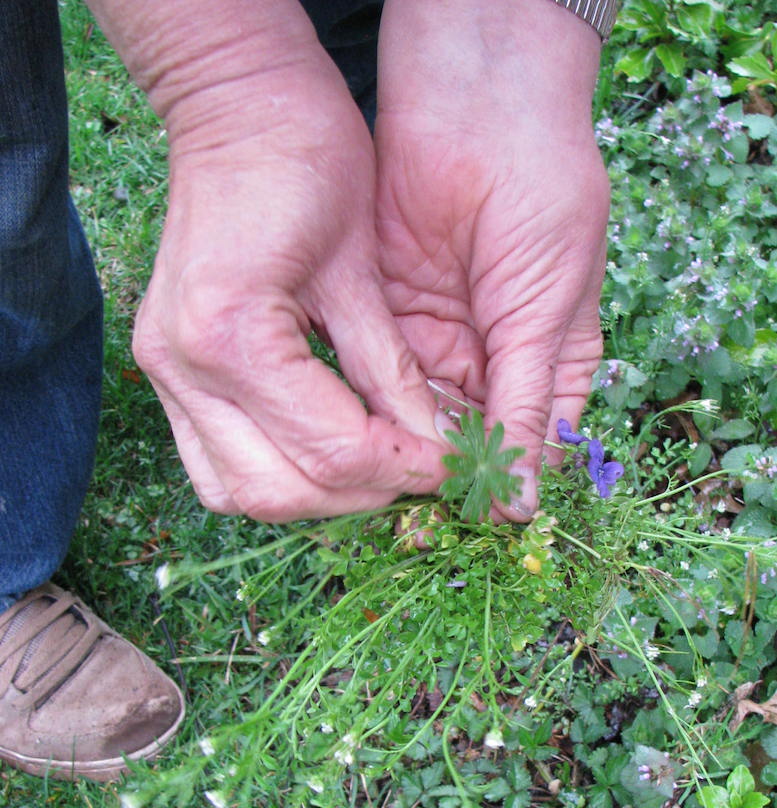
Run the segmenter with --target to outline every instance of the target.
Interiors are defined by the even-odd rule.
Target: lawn
[[[772,0],[663,3],[627,0],[605,54],[594,107],[596,132],[612,178],[613,199],[602,316],[606,347],[577,444],[565,440],[569,461],[542,476],[542,512],[526,527],[463,520],[463,473],[444,511],[436,500],[405,500],[382,512],[280,527],[209,514],[198,504],[179,462],[162,409],[129,352],[132,319],[151,270],[165,208],[167,143],[158,123],[80,2],[61,1],[71,113],[72,189],[95,254],[107,302],[103,422],[95,476],[69,558],[56,581],[71,588],[182,683],[190,704],[181,734],[160,759],[116,785],[43,781],[0,767],[0,806],[179,806],[459,807],[526,806],[744,808],[777,804],[769,792],[777,783],[777,171],[777,11]],[[609,498],[598,497],[586,467],[592,438],[625,470]],[[473,418],[466,458],[479,460],[487,488],[500,480],[499,452],[478,455],[482,428]],[[427,549],[414,546],[416,526],[428,526]]]

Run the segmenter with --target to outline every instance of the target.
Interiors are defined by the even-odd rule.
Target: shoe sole
[[[65,780],[75,780],[81,777],[100,782],[109,782],[119,780],[122,775],[130,772],[127,761],[153,761],[167,744],[176,734],[185,715],[183,698],[179,691],[181,702],[181,711],[175,723],[161,736],[146,747],[121,757],[96,761],[61,761],[31,757],[0,747],[0,759],[12,766],[34,776]]]

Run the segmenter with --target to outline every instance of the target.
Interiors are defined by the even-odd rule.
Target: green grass
[[[698,405],[655,418],[656,405],[626,399],[640,394],[639,383],[623,381],[624,399],[608,414],[598,398],[588,421],[607,432],[607,447],[628,469],[613,501],[592,499],[583,470],[546,473],[543,502],[557,523],[538,522],[528,529],[470,527],[452,516],[434,528],[433,552],[410,551],[393,526],[411,505],[403,502],[384,513],[284,529],[210,514],[199,505],[180,465],[166,419],[148,381],[137,372],[129,347],[133,316],[151,271],[166,205],[165,137],[158,122],[80,3],[61,3],[71,110],[72,188],[95,255],[106,298],[106,350],[103,417],[95,475],[70,554],[56,581],[80,593],[114,628],[140,646],[171,675],[184,678],[190,707],[181,733],[154,766],[139,766],[129,786],[46,781],[0,767],[0,808],[119,806],[119,793],[160,789],[158,805],[208,806],[203,790],[229,789],[229,806],[484,806],[573,805],[585,793],[589,806],[658,805],[671,794],[665,783],[640,783],[637,770],[668,750],[681,785],[676,796],[692,807],[695,779],[709,773],[718,784],[757,745],[769,761],[777,755],[777,739],[751,718],[736,737],[726,730],[728,694],[742,682],[764,678],[763,699],[774,686],[775,586],[759,578],[777,559],[761,541],[728,535],[713,490],[690,486],[687,469],[694,456],[680,419],[701,417]],[[656,100],[645,86],[620,99],[611,68],[619,54],[607,53],[596,109],[617,109],[629,120],[645,115]],[[160,600],[154,570],[170,563],[174,583]],[[203,756],[197,742],[205,736],[215,745],[214,757]],[[729,445],[709,434],[716,454]],[[359,742],[352,750],[342,740],[349,733]],[[625,409],[640,420],[632,430]],[[422,503],[409,516],[425,517]],[[685,706],[702,689],[698,706]]]
[[[103,415],[95,474],[69,556],[56,581],[78,592],[110,624],[142,648],[173,676],[177,675],[150,597],[157,592],[153,571],[164,561],[179,557],[214,558],[263,541],[268,529],[237,519],[221,519],[204,511],[197,501],[179,461],[166,419],[149,383],[137,370],[129,348],[135,310],[152,270],[154,256],[162,226],[166,193],[166,143],[162,127],[80,2],[61,4],[71,122],[71,187],[94,253],[105,295],[106,329]],[[240,619],[230,612],[226,592],[233,596],[240,573],[234,569],[215,581],[208,601],[180,598],[172,609],[163,604],[164,618],[176,645],[175,654],[199,655],[227,651]],[[29,777],[4,766],[0,770],[0,806],[39,808],[43,806],[118,806],[117,788],[82,782],[74,785]],[[239,681],[225,684],[223,670],[209,664],[185,669],[191,699],[188,717],[180,736],[182,745],[202,728],[232,712],[229,706],[239,703]],[[170,760],[178,754],[173,743]]]

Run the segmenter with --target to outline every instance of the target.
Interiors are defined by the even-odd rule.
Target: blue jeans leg
[[[300,0],[316,28],[319,39],[341,71],[371,131],[374,127],[377,103],[377,50],[379,26],[383,4],[382,0]]]
[[[0,16],[0,612],[18,596],[48,579],[62,562],[80,511],[92,471],[99,414],[102,353],[102,297],[87,244],[68,192],[67,110],[59,25],[56,0],[3,0]]]

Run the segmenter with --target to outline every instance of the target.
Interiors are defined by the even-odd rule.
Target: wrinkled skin
[[[555,425],[559,417],[577,423],[601,354],[598,306],[604,264],[609,192],[606,175],[592,135],[590,104],[600,47],[595,33],[563,9],[531,0],[511,0],[465,14],[466,3],[449,2],[450,18],[439,7],[432,16],[411,0],[388,0],[382,23],[376,144],[379,168],[377,221],[384,288],[390,307],[425,374],[453,393],[485,409],[487,426],[500,419],[506,427],[505,443],[527,449],[513,470],[523,478],[521,498],[492,514],[523,522],[537,505],[535,475],[539,470],[545,437],[556,442]]]
[[[487,425],[503,420],[508,443],[528,449],[514,471],[523,478],[522,500],[500,510],[506,518],[525,519],[536,505],[535,482],[543,441],[558,416],[577,422],[600,351],[597,311],[608,195],[606,179],[591,133],[590,104],[600,45],[592,29],[548,0],[388,0],[380,36],[377,201],[375,149],[346,87],[296,0],[89,0],[95,15],[167,127],[170,144],[170,206],[154,274],[136,322],[133,350],[160,396],[194,487],[207,508],[275,522],[382,507],[400,494],[436,491],[444,476],[436,402],[426,383],[427,375],[485,409]],[[311,355],[306,338],[311,325],[332,342],[347,379],[368,405]]]
[[[170,207],[154,273],[136,322],[134,349],[140,365],[149,375],[170,419],[182,459],[203,504],[217,512],[243,513],[272,523],[381,507],[403,492],[433,492],[445,474],[439,458],[446,449],[434,427],[435,402],[379,291],[374,226],[374,157],[370,136],[339,75],[322,50],[312,49],[305,59],[270,73],[271,87],[254,87],[255,97],[275,99],[274,105],[257,113],[262,124],[224,142],[214,142],[195,126],[176,138],[171,155]],[[312,357],[306,337],[312,325],[320,325],[336,349],[344,373],[369,406],[369,415],[354,393],[327,367]]]

